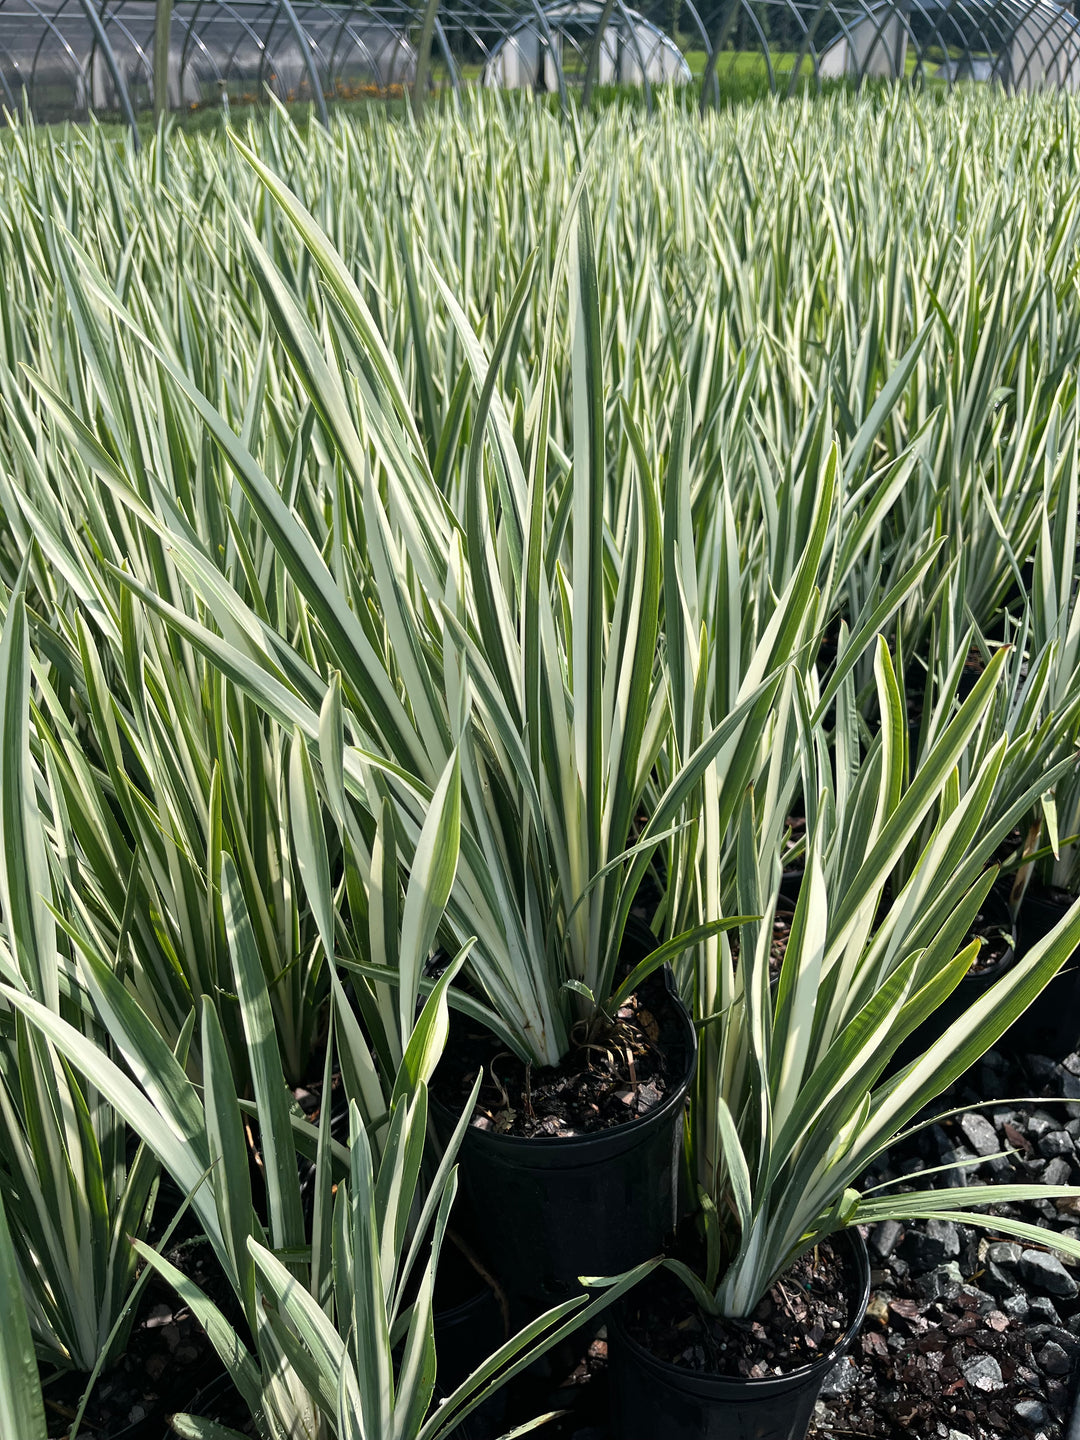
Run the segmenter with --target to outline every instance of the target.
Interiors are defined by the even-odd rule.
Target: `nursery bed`
[[[871,1306],[853,1355],[840,1362],[827,1380],[810,1433],[819,1440],[850,1440],[850,1436],[929,1440],[1063,1440],[1073,1402],[1080,1348],[1080,1268],[1062,1257],[971,1227],[924,1220],[906,1225],[886,1221],[867,1232],[872,1268]],[[919,1187],[956,1183],[957,1174],[973,1184],[1044,1177],[1048,1184],[1080,1184],[1080,1054],[1060,1063],[1037,1056],[1014,1061],[993,1050],[932,1109],[936,1116],[954,1107],[969,1107],[910,1141],[867,1178],[868,1185],[910,1175]],[[562,1408],[569,1413],[540,1433],[557,1440],[608,1440],[606,1346],[602,1336],[584,1344],[545,1377],[533,1376],[510,1393],[510,1413]],[[1080,1204],[1041,1202],[997,1207],[996,1213],[1015,1216],[1055,1231],[1080,1234]],[[922,1171],[959,1160],[970,1162],[963,1170],[918,1180]],[[500,1431],[475,1427],[473,1440],[492,1440]],[[1018,1104],[1008,1096],[1036,1097]],[[1006,1148],[1015,1154],[988,1159]]]
[[[871,1303],[864,1328],[851,1356],[840,1362],[826,1383],[810,1434],[821,1440],[890,1436],[940,1440],[1063,1440],[1073,1399],[1080,1348],[1080,1268],[1065,1259],[971,1227],[934,1221],[877,1225],[867,1235],[872,1267]],[[917,1136],[868,1177],[868,1184],[911,1175],[910,1188],[965,1178],[971,1183],[1045,1178],[1048,1184],[1080,1184],[1080,1054],[1059,1062],[1036,1056],[1014,1062],[994,1050],[933,1109],[968,1108]],[[99,1381],[81,1432],[89,1440],[160,1440],[173,1410],[189,1408],[245,1431],[243,1411],[200,1327],[163,1284],[149,1285],[125,1358]],[[604,1332],[563,1348],[554,1360],[509,1388],[505,1418],[471,1421],[468,1440],[493,1440],[511,1419],[549,1408],[567,1411],[540,1433],[552,1440],[610,1440]],[[998,1209],[1054,1230],[1080,1235],[1080,1204],[1048,1201]],[[78,1401],[76,1388],[61,1380],[47,1392],[52,1402],[52,1433],[65,1435]],[[202,1284],[213,1287],[203,1247],[186,1245],[169,1253]],[[959,1160],[970,1162],[967,1169],[919,1180],[920,1172]]]

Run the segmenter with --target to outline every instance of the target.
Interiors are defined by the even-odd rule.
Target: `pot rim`
[[[850,1349],[863,1325],[870,1296],[870,1267],[866,1243],[858,1226],[851,1226],[833,1234],[849,1243],[858,1276],[858,1293],[847,1328],[830,1349],[811,1362],[780,1374],[756,1378],[734,1375],[722,1375],[691,1370],[664,1360],[656,1355],[629,1334],[624,1322],[626,1299],[621,1300],[609,1313],[609,1324],[618,1336],[618,1341],[636,1361],[650,1370],[654,1376],[670,1386],[705,1396],[736,1388],[748,1399],[803,1386],[817,1375],[823,1377]]]
[[[961,979],[957,988],[971,982],[985,983],[994,981],[999,978],[1018,961],[1017,946],[1009,946],[1005,953],[991,966],[973,973],[969,970]]]
[[[620,1137],[636,1133],[662,1122],[669,1117],[673,1109],[683,1105],[696,1070],[698,1045],[697,1032],[689,1011],[680,995],[670,965],[664,965],[659,972],[685,1032],[686,1062],[683,1071],[660,1103],[643,1115],[635,1116],[605,1130],[569,1136],[522,1136],[501,1134],[470,1125],[466,1128],[464,1140],[472,1144],[482,1144],[507,1150],[555,1151],[564,1152],[605,1144],[617,1145]],[[456,1122],[460,1120],[461,1110],[452,1108],[429,1089],[429,1106]]]

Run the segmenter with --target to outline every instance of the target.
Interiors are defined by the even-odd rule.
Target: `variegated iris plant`
[[[60,1058],[76,1030],[95,1053],[120,1045],[79,976],[93,953],[158,1038],[152,1069],[228,1090],[257,1090],[235,948],[288,1082],[303,1080],[331,1022],[375,1158],[435,947],[454,953],[476,937],[452,996],[526,1060],[550,1062],[637,979],[617,971],[624,919],[650,867],[659,885],[658,956],[676,959],[703,1038],[693,1123],[695,1167],[715,1208],[712,1302],[740,1311],[801,1246],[838,1223],[932,1201],[849,1194],[871,1156],[1031,996],[1074,938],[1071,921],[911,1071],[885,1079],[886,1056],[965,968],[965,933],[999,843],[1019,829],[1018,885],[1035,862],[1075,885],[1077,378],[1080,336],[1074,269],[1077,210],[1067,107],[970,93],[949,100],[838,96],[708,115],[601,113],[588,134],[528,103],[490,96],[406,127],[382,113],[309,131],[277,113],[238,143],[168,131],[137,155],[98,132],[4,132],[0,183],[0,552],[9,675],[29,676],[23,712],[4,694],[3,977],[16,996],[0,1022],[4,1204],[36,1340],[62,1363],[91,1364],[120,1333],[133,1272],[121,1235],[145,1225],[149,1151],[130,1169],[116,1112]],[[783,863],[804,865],[800,910],[774,993],[766,970],[770,917]],[[191,1187],[209,1162],[201,1095],[182,1090]],[[284,1251],[301,1248],[293,1221],[279,1220]],[[987,671],[961,710],[960,679]],[[743,915],[738,952],[718,932]],[[95,1294],[75,1293],[92,1252]],[[44,852],[19,815],[40,815]]]

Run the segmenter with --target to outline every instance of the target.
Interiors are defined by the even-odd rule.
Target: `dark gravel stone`
[[[1030,1312],[1030,1305],[1028,1299],[1021,1290],[1009,1295],[1002,1300],[1000,1308],[1011,1318],[1018,1322],[1023,1321]]]
[[[1020,1274],[1026,1282],[1042,1292],[1073,1299],[1080,1291],[1080,1287],[1058,1257],[1042,1251],[1028,1249],[1023,1251],[1020,1260]]]
[[[979,1391],[992,1392],[1004,1388],[1004,1382],[999,1362],[991,1355],[976,1353],[965,1359],[961,1368],[966,1383]]]
[[[961,1286],[959,1294],[960,1298],[970,1301],[970,1308],[982,1316],[1000,1308],[996,1300],[974,1283],[966,1283]],[[959,1269],[964,1273],[965,1267],[961,1262]]]
[[[1045,1135],[1039,1142],[1039,1149],[1042,1155],[1049,1159],[1060,1157],[1071,1158],[1075,1153],[1075,1147],[1073,1139],[1065,1130],[1054,1130]]]
[[[959,1230],[961,1246],[958,1261],[961,1271],[966,1275],[972,1275],[980,1268],[979,1255],[981,1238],[973,1228],[960,1225]]]
[[[1013,1242],[1003,1242],[999,1241],[990,1243],[987,1250],[987,1259],[1005,1270],[1015,1270],[1019,1268],[1023,1251],[1021,1246]]]
[[[1045,1406],[1039,1401],[1032,1399],[1026,1399],[1017,1403],[1014,1408],[1014,1412],[1019,1420],[1026,1425],[1035,1428],[1045,1423],[1048,1417],[1048,1413]]]
[[[879,1259],[884,1260],[892,1254],[903,1233],[903,1226],[896,1220],[886,1220],[873,1227],[867,1241],[870,1252]]]
[[[1038,1352],[1036,1356],[1037,1361],[1042,1369],[1050,1375],[1067,1375],[1071,1367],[1071,1362],[1067,1353],[1060,1345],[1053,1341],[1048,1341]]]
[[[1028,1331],[1028,1337],[1033,1347],[1051,1341],[1057,1344],[1073,1359],[1080,1353],[1080,1339],[1068,1330],[1063,1328],[1060,1323],[1056,1324],[1041,1323],[1031,1325]]]
[[[907,1230],[902,1247],[903,1257],[908,1261],[914,1274],[928,1271],[948,1260],[959,1257],[961,1245],[959,1232],[954,1222],[931,1219],[918,1229]]]
[[[959,1267],[954,1260],[935,1268],[915,1281],[915,1287],[920,1296],[930,1301],[955,1298],[960,1292],[963,1280]]]
[[[1027,1067],[1034,1078],[1040,1081],[1054,1081],[1060,1078],[1060,1066],[1058,1062],[1043,1056],[1032,1054],[1027,1057]]]
[[[965,1146],[958,1146],[945,1150],[941,1157],[942,1165],[957,1167],[941,1178],[940,1186],[975,1185],[981,1183],[976,1162],[978,1157]]]
[[[1060,1063],[1060,1069],[1075,1076],[1080,1076],[1080,1052],[1073,1052]]]
[[[1015,1295],[1021,1288],[1019,1282],[1009,1273],[992,1261],[987,1261],[985,1269],[980,1281],[982,1288],[992,1295],[1006,1301]]]
[[[979,1112],[969,1112],[960,1117],[960,1125],[969,1143],[977,1154],[985,1157],[999,1151],[1002,1147],[993,1125]]]
[[[1043,1184],[1056,1187],[1068,1184],[1072,1171],[1072,1167],[1067,1159],[1060,1157],[1051,1158],[1047,1163],[1041,1177]]]
[[[1060,1122],[1047,1115],[1045,1112],[1036,1111],[1028,1116],[1024,1124],[1019,1127],[1031,1139],[1039,1141],[1050,1132],[1060,1127]]]
[[[1032,1323],[1055,1325],[1060,1325],[1060,1317],[1056,1308],[1048,1296],[1040,1296],[1031,1297],[1029,1308]]]
[[[844,1357],[828,1372],[821,1390],[822,1397],[835,1398],[847,1393],[856,1387],[859,1379],[859,1369],[850,1357]]]

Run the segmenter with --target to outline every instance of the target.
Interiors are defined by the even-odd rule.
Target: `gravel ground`
[[[810,1433],[818,1440],[886,1440],[1063,1440],[1076,1383],[1076,1360],[1080,1352],[1080,1266],[1055,1252],[946,1220],[882,1224],[867,1233],[872,1268],[870,1312],[853,1352],[829,1374]],[[1080,1053],[1059,1063],[1036,1056],[1019,1063],[992,1052],[932,1108],[936,1116],[956,1106],[961,1112],[912,1138],[864,1180],[867,1185],[893,1179],[903,1188],[1010,1182],[1080,1185]],[[555,1440],[612,1440],[606,1425],[606,1348],[600,1339],[580,1362],[531,1387],[528,1403],[569,1413],[539,1434]],[[1049,1200],[995,1207],[992,1211],[1080,1238],[1080,1202]],[[918,1179],[921,1172],[962,1161],[966,1168]],[[477,1430],[475,1440],[499,1434]]]
[[[939,1437],[943,1440],[1060,1440],[1069,1412],[1080,1345],[1080,1268],[1066,1256],[978,1228],[937,1220],[904,1226],[886,1221],[867,1234],[872,1266],[871,1302],[866,1324],[851,1356],[836,1366],[825,1386],[812,1433],[822,1440],[844,1440],[851,1436]],[[1015,1064],[993,1051],[934,1111],[972,1104],[987,1096],[999,1098],[938,1123],[889,1156],[871,1182],[904,1177],[904,1187],[1011,1182],[1080,1185],[1080,1053],[1059,1063],[1036,1056]],[[991,1213],[1025,1219],[1047,1229],[1080,1238],[1080,1202],[1046,1200],[994,1207]],[[966,1168],[918,1180],[919,1172],[958,1161]],[[1039,1097],[1019,1103],[1009,1096]]]

